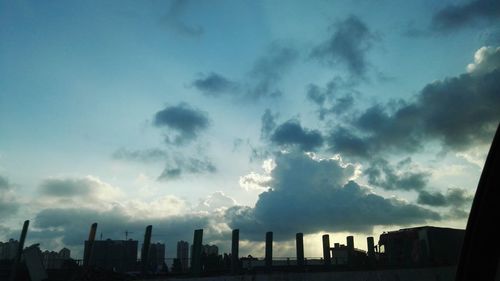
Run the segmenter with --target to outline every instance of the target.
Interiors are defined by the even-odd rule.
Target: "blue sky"
[[[291,238],[298,230],[306,234],[307,255],[320,255],[319,236],[326,232],[343,241],[345,233],[355,233],[359,239],[391,229],[422,224],[464,227],[469,207],[493,133],[500,119],[499,75],[500,69],[500,6],[494,1],[345,1],[106,1],[0,1],[0,215],[0,238],[16,237],[22,220],[32,219],[31,240],[49,249],[66,246],[78,252],[90,222],[98,221],[104,236],[120,240],[127,229],[140,233],[149,222],[166,235],[167,248],[179,239],[190,240],[194,228],[206,228],[206,242],[219,243],[224,250],[231,228],[240,227],[244,254],[258,248],[266,230],[274,230],[281,244],[276,251],[285,255],[293,253]],[[303,219],[302,229],[291,223]],[[378,207],[379,214],[368,211]]]

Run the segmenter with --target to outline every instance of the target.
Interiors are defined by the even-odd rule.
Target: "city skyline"
[[[280,3],[273,1],[154,1],[70,2],[0,1],[0,169],[0,241],[18,237],[23,220],[32,220],[27,244],[40,243],[42,249],[68,249],[79,257],[90,224],[98,220],[104,239],[140,239],[145,225],[155,225],[155,242],[166,243],[167,255],[175,256],[176,241],[190,241],[193,229],[205,229],[205,243],[220,245],[220,252],[229,252],[232,229],[241,229],[240,252],[243,257],[251,251],[264,252],[264,233],[274,231],[276,257],[294,254],[295,233],[304,233],[305,256],[322,256],[321,236],[328,233],[333,242],[352,234],[356,240],[392,229],[424,225],[464,228],[486,154],[500,119],[500,4],[496,1],[422,1],[404,4],[397,1],[321,1]]]
[[[70,257],[70,250],[65,248],[58,252],[41,251],[37,244],[24,248],[25,237],[28,231],[29,221],[25,221],[19,244],[12,240],[4,244],[0,242],[0,260],[3,266],[0,275],[15,280],[16,274],[30,275],[31,278],[57,278],[53,280],[65,280],[83,275],[91,278],[99,276],[115,276],[115,279],[133,276],[154,276],[158,277],[181,276],[199,277],[204,276],[244,276],[277,272],[293,275],[300,272],[311,274],[325,272],[329,275],[334,272],[345,271],[366,275],[375,275],[380,278],[381,274],[394,276],[409,274],[408,270],[422,269],[433,276],[453,274],[466,230],[426,226],[403,229],[381,233],[377,246],[374,242],[374,237],[367,237],[368,251],[357,249],[353,236],[346,236],[346,244],[335,243],[331,246],[328,234],[322,236],[323,257],[304,257],[303,233],[296,233],[296,257],[273,257],[273,232],[266,232],[266,243],[265,257],[258,259],[251,255],[239,257],[239,229],[232,230],[231,253],[218,254],[218,246],[203,243],[203,229],[194,230],[189,269],[183,268],[181,259],[188,253],[180,253],[187,249],[187,241],[178,241],[177,258],[169,260],[165,255],[165,245],[161,243],[151,243],[153,225],[146,226],[140,257],[137,240],[96,240],[97,222],[91,225],[88,240],[85,240],[85,256],[83,260],[75,260]],[[20,262],[26,267],[22,270],[17,270]]]

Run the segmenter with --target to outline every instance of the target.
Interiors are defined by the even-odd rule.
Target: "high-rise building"
[[[41,255],[43,260],[43,264],[45,269],[53,269],[60,268],[60,264],[59,260],[58,253],[54,251],[50,251],[46,250],[41,253]]]
[[[97,266],[109,270],[120,272],[134,271],[137,270],[138,241],[134,240],[97,240],[93,242],[93,248],[89,260],[89,266]],[[90,244],[89,241],[85,241],[84,256],[88,255],[89,248]]]
[[[149,259],[150,269],[154,272],[158,272],[162,271],[163,266],[165,262],[165,244],[159,243],[153,243],[151,244],[150,245],[149,254],[148,261]]]
[[[180,261],[182,269],[183,272],[187,272],[188,268],[189,260],[189,243],[181,240],[182,241],[178,241],[177,246],[177,258]]]
[[[11,239],[7,242],[0,242],[0,260],[9,260],[14,259],[18,250],[19,244],[20,243],[16,240]]]

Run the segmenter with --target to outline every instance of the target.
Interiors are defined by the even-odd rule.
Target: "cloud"
[[[328,82],[326,90],[319,89],[321,88],[316,85],[312,84],[309,85],[307,92],[307,98],[312,102],[318,105],[319,106],[323,106],[326,100],[332,93],[335,86],[335,84],[333,83],[329,83]]]
[[[180,155],[168,162],[166,166],[158,178],[158,180],[170,180],[177,179],[186,174],[195,174],[214,173],[218,170],[213,162],[207,158],[202,159],[190,157],[185,157]]]
[[[440,220],[440,215],[432,211],[395,198],[385,198],[374,193],[353,181],[357,169],[354,165],[344,163],[338,158],[320,159],[311,154],[296,153],[277,154],[275,167],[271,172],[270,190],[260,194],[255,207],[237,206],[228,209],[226,213],[227,224],[232,228],[238,228],[252,239],[261,239],[262,234],[266,231],[274,231],[278,240],[283,239],[290,239],[296,232],[315,233],[322,231],[330,231],[369,232],[377,225],[406,225],[424,223],[430,220]]]
[[[174,150],[168,152],[164,150],[156,148],[139,150],[133,150],[121,148],[116,151],[112,154],[112,157],[117,160],[137,162],[145,163],[164,162],[165,166],[158,178],[158,180],[169,180],[178,179],[185,175],[196,174],[215,173],[217,169],[214,163],[208,157],[204,157],[200,155],[190,156],[186,155],[186,153],[180,153]]]
[[[272,179],[270,175],[264,175],[253,172],[250,172],[252,173],[240,177],[239,181],[239,185],[243,188],[248,191],[251,190],[266,191],[268,189]]]
[[[345,65],[353,77],[360,78],[364,77],[368,67],[368,63],[366,58],[366,54],[372,47],[377,37],[358,17],[352,15],[344,20],[334,25],[335,29],[331,37],[314,48],[311,53],[310,57],[330,66],[335,66],[339,64]]]
[[[490,143],[500,119],[500,95],[498,91],[500,87],[500,48],[484,47],[476,51],[474,63],[468,66],[468,72],[458,76],[436,81],[427,85],[417,94],[413,100],[392,102],[386,105],[374,105],[352,119],[350,126],[338,127],[332,130],[327,138],[331,151],[338,152],[349,156],[365,158],[376,156],[383,152],[415,152],[423,148],[423,143],[433,140],[439,142],[444,150],[464,151],[474,146]]]
[[[341,152],[345,156],[354,156],[363,158],[367,158],[371,157],[370,150],[374,150],[370,146],[371,144],[366,140],[362,137],[358,137],[357,135],[353,134],[351,130],[346,129],[345,127],[339,126],[333,130],[327,138],[327,142],[330,146],[330,150],[336,152]]]
[[[306,96],[308,100],[317,105],[319,109],[318,111],[320,120],[324,120],[327,115],[334,114],[338,115],[344,113],[353,107],[354,103],[354,96],[352,95],[359,93],[354,89],[355,83],[344,81],[341,77],[336,77],[328,82],[324,88],[314,84],[309,84],[307,90]]]
[[[171,3],[166,15],[164,16],[163,21],[168,28],[173,31],[180,35],[190,37],[197,37],[201,36],[204,32],[203,27],[196,25],[190,25],[184,22],[182,18],[186,11],[191,1],[185,0],[176,0]]]
[[[424,172],[406,171],[402,172],[400,167],[397,172],[396,169],[389,164],[387,160],[379,158],[370,162],[370,166],[364,170],[364,174],[368,177],[368,183],[375,186],[381,187],[387,190],[422,190],[427,184],[430,174]]]
[[[192,108],[192,107],[185,103],[181,103],[176,106],[168,106],[155,114],[153,124],[157,127],[165,127],[168,129],[165,141],[170,144],[181,145],[188,143],[196,139],[201,132],[207,129],[210,123],[209,119],[206,113],[200,110]]]
[[[12,189],[12,185],[6,177],[0,175],[0,217],[7,217],[13,215],[18,211],[21,205],[16,197],[14,192]]]
[[[433,16],[432,23],[432,28],[437,31],[442,32],[452,31],[481,22],[489,23],[500,20],[500,2],[495,0],[473,0],[466,3],[457,5],[453,4],[445,7],[440,10]]]
[[[240,86],[238,83],[230,80],[217,73],[211,72],[203,77],[195,80],[192,83],[193,86],[206,95],[216,97],[223,95],[233,95],[238,94]]]
[[[96,179],[88,177],[90,178],[64,179],[48,179],[43,182],[40,187],[40,192],[44,195],[54,197],[87,197],[93,195],[94,192],[97,191],[98,187],[101,183]]]
[[[277,116],[278,118],[278,114],[273,114],[270,109],[266,109],[265,113],[262,115],[261,120],[261,139],[267,139],[271,133],[276,127],[277,126],[276,121]]]
[[[200,202],[197,208],[199,210],[206,211],[223,210],[228,208],[229,207],[236,205],[236,201],[232,198],[228,196],[221,191],[216,191],[203,200],[200,200]]]
[[[448,205],[446,198],[442,193],[438,192],[430,192],[423,190],[419,192],[419,197],[418,195],[417,203],[425,205],[434,206],[444,206]]]
[[[271,142],[277,145],[282,146],[288,146],[297,147],[304,151],[313,151],[319,148],[323,145],[323,137],[321,133],[317,130],[310,130],[303,128],[300,124],[298,120],[291,119],[280,125],[275,129],[270,137]]]
[[[279,83],[283,77],[292,67],[299,57],[299,52],[294,48],[279,42],[275,42],[269,46],[264,54],[256,59],[253,65],[244,78],[237,81],[229,79],[220,74],[213,72],[200,79],[194,80],[192,84],[205,95],[214,97],[231,96],[238,100],[249,101],[257,101],[264,98],[275,98],[281,96],[282,92],[279,88]]]
[[[445,194],[438,192],[429,192],[423,190],[419,192],[418,203],[426,205],[443,207],[446,206],[452,206],[456,208],[460,208],[467,204],[471,203],[474,197],[473,194],[469,193],[467,190],[459,188],[449,188]]]
[[[147,163],[154,162],[163,161],[169,157],[168,153],[165,151],[157,148],[140,150],[132,150],[124,148],[121,148],[112,153],[112,158],[116,160],[121,160]]]
[[[70,205],[52,204],[42,205],[35,217],[33,225],[34,236],[30,234],[31,239],[37,236],[37,242],[42,242],[43,246],[53,245],[55,241],[60,241],[61,246],[67,246],[77,251],[76,256],[80,256],[83,249],[83,241],[87,238],[89,226],[94,222],[98,222],[98,237],[102,233],[104,239],[123,239],[125,230],[130,232],[129,237],[142,241],[145,227],[149,224],[153,225],[153,240],[167,242],[167,249],[174,249],[176,241],[183,240],[191,241],[194,229],[204,228],[204,243],[224,239],[229,239],[230,231],[223,221],[223,214],[224,210],[236,204],[234,200],[222,192],[218,191],[200,200],[199,204],[193,207],[184,200],[171,195],[155,198],[151,200],[131,199],[110,201],[104,198],[98,198],[100,207],[90,206],[85,202],[88,198],[81,198]],[[171,251],[168,256],[172,257],[175,253]],[[224,245],[220,245],[224,251]]]
[[[8,180],[4,177],[0,175],[0,190],[6,190],[10,188],[10,185]]]
[[[468,73],[476,77],[480,76],[485,75],[496,70],[496,69],[500,68],[500,47],[482,47],[476,51],[474,57],[474,62],[468,65],[467,68]]]
[[[496,46],[500,45],[500,26],[496,26],[498,27],[492,27],[485,30],[478,35],[478,38],[480,42],[484,42],[483,45],[492,46]]]
[[[469,193],[467,190],[459,188],[449,188],[446,195],[448,203],[453,206],[461,207],[472,202],[474,195]]]
[[[92,176],[88,176],[84,177],[75,177],[49,178],[42,181],[38,189],[38,191],[41,196],[38,201],[44,205],[73,206],[77,204],[90,208],[100,208],[112,202],[120,200],[123,194],[120,189],[100,180],[99,178]]]
[[[251,85],[247,93],[247,97],[253,100],[257,100],[264,97],[276,97],[281,95],[281,91],[275,86],[281,80],[283,76],[291,67],[298,57],[298,51],[291,47],[287,46],[283,46],[283,44],[275,43],[267,50],[266,54],[256,60],[249,74],[249,77],[251,81]]]

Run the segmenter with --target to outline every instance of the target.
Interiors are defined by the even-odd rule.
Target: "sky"
[[[132,238],[142,241],[145,226],[153,225],[153,240],[167,243],[167,257],[175,257],[175,243],[180,239],[191,242],[194,229],[204,228],[204,243],[217,244],[222,251],[229,251],[231,229],[240,229],[241,255],[264,256],[265,231],[274,231],[276,256],[293,257],[295,232],[305,233],[305,256],[321,256],[321,235],[327,233],[335,243],[345,243],[346,235],[354,234],[357,248],[366,248],[366,237],[401,228],[425,225],[465,228],[470,206],[492,138],[500,120],[500,2],[491,0],[443,1],[221,1],[18,1],[0,1],[0,240],[18,239],[23,220],[31,220],[27,244],[39,242],[42,249],[71,248],[74,257],[79,258],[91,223],[98,222],[98,237],[117,239]]]

